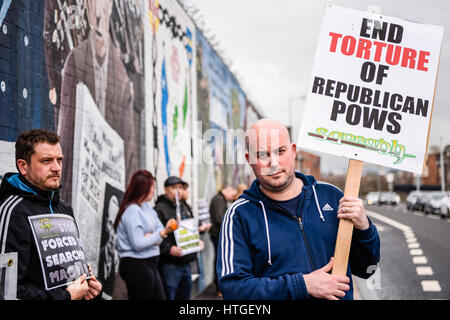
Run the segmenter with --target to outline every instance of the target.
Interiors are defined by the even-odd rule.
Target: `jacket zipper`
[[[54,212],[52,206],[52,202],[54,194],[54,192],[51,192],[50,196],[49,197],[49,207],[52,215],[53,213],[54,215]]]
[[[298,218],[300,228],[305,242],[305,244],[307,251],[311,266],[313,272],[315,269],[315,267],[310,250],[309,245],[304,228],[303,224],[301,220],[301,217]]]
[[[274,206],[275,206],[281,211],[286,214],[293,219],[297,224],[297,221],[301,231],[305,244],[309,260],[312,270],[313,271],[316,269],[313,261],[312,256],[307,238],[301,218],[300,216],[298,220],[296,216],[292,215],[286,210],[275,203],[271,202]],[[303,204],[302,213],[300,214],[303,214],[305,208],[306,200],[306,198]]]
[[[310,262],[312,269],[313,272],[316,269],[313,261],[312,256],[310,249],[309,243],[304,228],[302,221],[302,217],[305,207],[306,203],[306,199],[305,199],[301,213],[299,218],[298,219],[300,228],[305,242],[305,244]]]

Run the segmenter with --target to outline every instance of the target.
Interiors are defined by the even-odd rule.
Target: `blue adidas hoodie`
[[[335,186],[325,183],[317,182],[313,176],[309,176],[296,172],[296,177],[302,179],[305,199],[299,213],[300,219],[283,209],[261,192],[257,178],[252,184],[228,210],[222,221],[216,267],[220,289],[225,299],[240,300],[269,299],[273,300],[284,299],[310,299],[302,274],[307,274],[326,265],[334,253],[339,222],[337,211],[343,192]],[[350,280],[350,289],[342,299],[353,299],[353,285],[351,279],[351,274],[367,279],[375,268],[368,268],[378,264],[380,255],[380,240],[376,228],[369,219],[370,227],[365,230],[354,229],[347,273]]]

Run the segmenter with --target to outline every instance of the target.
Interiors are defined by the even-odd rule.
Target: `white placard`
[[[344,8],[332,5],[327,5],[318,42],[313,70],[297,143],[299,147],[350,158],[416,173],[422,173],[426,153],[443,31],[442,27],[416,23],[392,17]]]
[[[0,300],[17,300],[17,286],[18,264],[18,252],[8,252],[10,253],[0,254]]]
[[[200,245],[200,238],[196,221],[192,218],[187,219],[179,221],[179,228],[173,232],[176,240],[177,246],[181,248],[183,256],[192,253],[197,252],[201,250]]]

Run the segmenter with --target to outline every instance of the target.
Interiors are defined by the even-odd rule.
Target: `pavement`
[[[193,300],[223,300],[222,297],[220,297],[216,295],[216,290],[215,285],[216,284],[212,283],[201,293],[193,298]]]

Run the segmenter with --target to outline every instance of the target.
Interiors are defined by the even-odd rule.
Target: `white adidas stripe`
[[[16,196],[1,210],[0,211],[1,218],[0,225],[0,242],[2,245],[0,252],[1,254],[5,253],[6,241],[8,230],[10,218],[11,214],[13,210],[23,199],[23,198]]]
[[[221,247],[221,251],[222,271],[222,276],[224,275],[224,271],[227,267],[226,261],[225,258],[225,253],[228,249],[227,235],[226,231],[228,226],[228,217],[229,213],[233,210],[234,206],[235,206],[244,201],[244,199],[238,199],[238,200],[234,202],[226,212],[223,218],[222,223]]]
[[[240,199],[241,201],[237,200],[227,212],[224,217],[224,228],[222,233],[222,276],[234,272],[233,260],[234,252],[233,227],[233,217],[237,208],[246,203],[250,200]]]
[[[232,213],[230,215],[230,225],[229,229],[230,239],[229,237],[230,245],[230,252],[229,269],[229,273],[233,273],[234,269],[233,265],[234,249],[233,229],[233,217],[235,213],[236,208],[250,201],[247,200],[239,204],[234,208]]]
[[[323,181],[317,181],[318,186],[320,184],[328,185],[331,186],[335,188],[341,192],[343,193],[343,192],[340,188],[333,184]]]
[[[228,274],[228,270],[230,270],[229,261],[227,258],[228,257],[229,247],[229,231],[228,233],[229,225],[229,218],[230,214],[239,204],[244,202],[246,200],[244,199],[240,199],[236,201],[235,201],[225,214],[223,220],[222,241],[222,276],[226,274]]]
[[[2,238],[3,230],[4,220],[5,222],[6,213],[4,214],[7,210],[9,206],[14,200],[18,198],[18,196],[11,195],[1,204],[0,209],[0,241]]]

